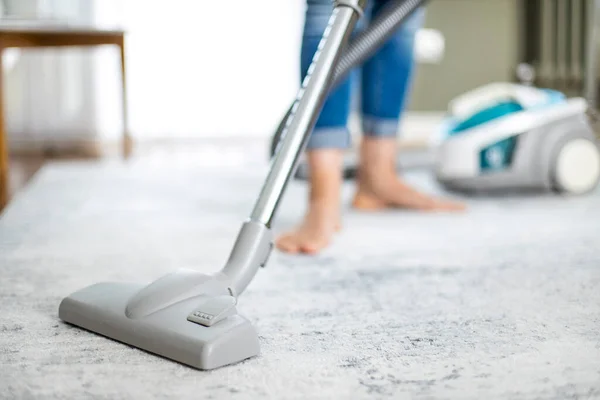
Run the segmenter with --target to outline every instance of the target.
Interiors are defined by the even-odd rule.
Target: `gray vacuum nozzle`
[[[257,331],[247,319],[237,314],[235,299],[226,292],[216,296],[198,294],[175,303],[171,296],[163,307],[138,309],[134,306],[143,298],[153,302],[155,296],[162,298],[169,292],[175,293],[177,285],[167,287],[166,283],[186,280],[190,275],[188,271],[168,275],[147,286],[133,284],[112,282],[95,284],[78,291],[63,300],[59,307],[59,317],[64,321],[123,343],[131,345],[198,369],[208,370],[239,362],[259,354],[260,349]],[[209,281],[216,287],[223,287],[221,283],[207,277],[205,288]],[[133,318],[128,317],[125,310],[132,310]]]
[[[260,223],[249,221],[243,224],[229,258],[222,271],[214,275],[208,275],[192,270],[182,269],[164,276],[146,286],[126,283],[102,283],[90,286],[72,294],[61,302],[59,309],[59,317],[66,322],[188,365],[201,369],[211,369],[241,361],[259,354],[258,334],[249,321],[237,313],[237,296],[245,289],[260,267],[265,264],[272,247],[272,237],[270,229]]]

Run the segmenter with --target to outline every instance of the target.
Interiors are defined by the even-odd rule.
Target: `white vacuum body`
[[[449,117],[443,132],[444,137],[439,145],[436,159],[435,172],[438,181],[448,189],[463,192],[555,191],[567,194],[583,194],[594,190],[600,180],[600,148],[586,114],[587,102],[581,98],[567,98],[560,92],[507,83],[495,83],[480,88],[454,99],[449,106]]]

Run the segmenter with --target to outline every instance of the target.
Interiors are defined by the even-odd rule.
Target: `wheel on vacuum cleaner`
[[[564,142],[559,145],[554,157],[551,174],[551,178],[555,191],[565,194],[571,194],[575,195],[588,193],[595,189],[600,181],[600,149],[597,144],[592,139],[584,137],[574,137]]]

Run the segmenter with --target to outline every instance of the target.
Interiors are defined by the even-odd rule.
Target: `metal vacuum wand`
[[[229,283],[232,295],[236,297],[244,291],[256,274],[259,268],[266,264],[273,247],[271,224],[288,182],[295,173],[300,155],[303,151],[333,82],[334,71],[340,56],[347,44],[358,19],[362,13],[367,0],[337,0],[329,21],[295,101],[285,127],[283,139],[280,143],[281,149],[272,160],[269,172],[249,220],[243,223],[228,259],[222,270],[215,276],[218,280]]]
[[[300,154],[304,151],[308,138],[318,118],[320,112],[333,81],[336,65],[349,40],[357,20],[364,10],[367,0],[338,0],[322,38],[297,97],[292,107],[291,116],[287,121],[280,149],[272,161],[271,168],[250,218],[253,222],[260,222],[269,228],[288,182],[295,172]]]

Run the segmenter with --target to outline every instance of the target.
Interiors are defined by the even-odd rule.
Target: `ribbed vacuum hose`
[[[376,52],[414,11],[424,4],[428,0],[391,0],[380,13],[370,26],[359,34],[351,43],[338,62],[333,79],[333,86],[339,84],[350,70],[365,61]]]
[[[390,0],[384,7],[368,28],[363,31],[354,38],[338,61],[333,77],[332,89],[343,80],[350,70],[361,64],[374,54],[391,36],[410,15],[421,6],[425,4],[428,0]],[[271,144],[270,155],[274,156],[278,143],[281,139],[287,120],[290,115],[291,107],[281,121],[273,138]]]

